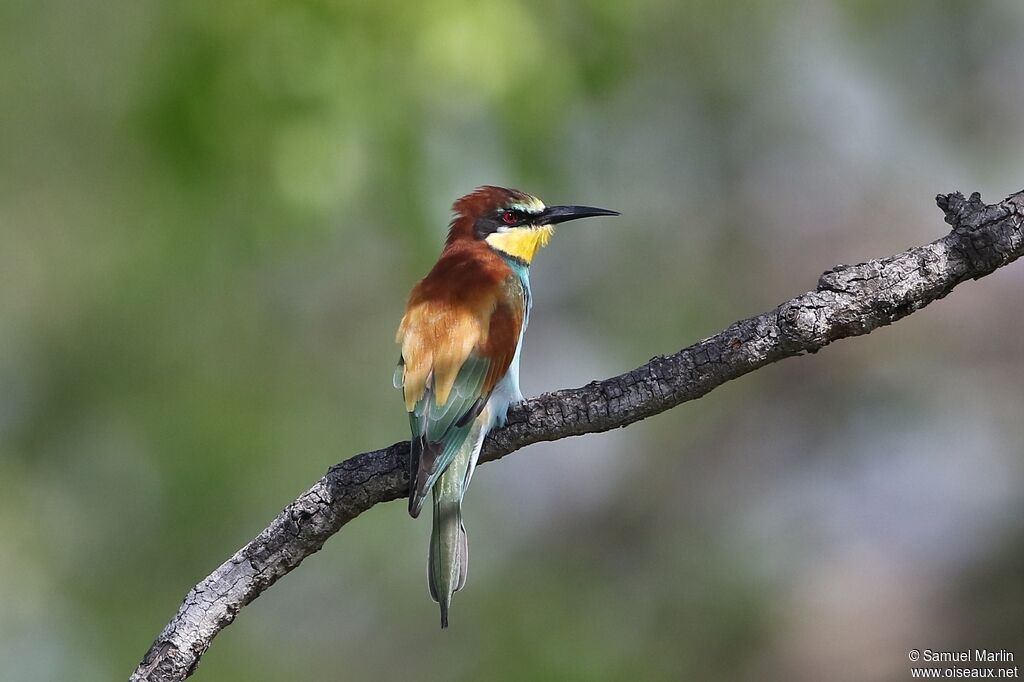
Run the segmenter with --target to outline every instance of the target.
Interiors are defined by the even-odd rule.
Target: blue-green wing
[[[469,356],[460,369],[445,405],[436,404],[432,383],[430,380],[423,397],[409,414],[411,431],[409,512],[413,517],[418,516],[427,495],[438,478],[449,465],[460,447],[469,435],[473,421],[486,402],[487,396],[483,394],[483,387],[492,361],[474,354]]]

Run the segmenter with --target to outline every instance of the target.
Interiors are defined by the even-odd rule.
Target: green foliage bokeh
[[[992,201],[1022,182],[1018,32],[1024,15],[1010,2],[536,2],[78,2],[13,0],[0,7],[0,596],[0,679],[106,680],[126,677],[187,591],[337,460],[402,439],[406,420],[389,380],[397,351],[391,342],[407,291],[436,258],[452,199],[482,183],[514,185],[554,202],[596,204],[623,211],[617,222],[562,231],[537,263],[536,307],[524,362],[524,389],[531,394],[623,371],[813,286],[816,274],[837,262],[878,257],[941,234],[940,215],[927,202],[938,191],[983,189]],[[755,377],[623,433],[533,449],[480,471],[467,505],[475,570],[454,604],[451,631],[440,634],[425,586],[426,529],[393,504],[372,511],[240,615],[204,658],[195,680],[448,679],[885,679],[928,634],[973,647],[1020,641],[997,598],[979,611],[1020,566],[1020,496],[998,482],[1024,480],[1019,459],[1019,274],[1004,278],[873,337]],[[844,641],[843,608],[820,605],[801,578],[814,574],[830,595],[833,583],[874,595],[909,575],[945,594],[970,631],[913,630],[891,645],[845,645],[846,673],[823,672],[801,620],[836,612],[835,641]],[[870,471],[891,471],[894,450],[909,473],[931,467],[928,444],[968,432],[961,450],[986,463],[952,489],[977,491],[947,520],[909,515]],[[836,564],[859,567],[865,545],[937,562],[927,575],[884,560],[879,583],[852,581]],[[964,565],[951,544],[901,541],[910,518],[929,534],[979,527],[992,538]],[[948,420],[953,385],[982,407]],[[864,635],[888,616],[881,606],[849,628]],[[815,524],[824,509],[843,520],[831,530]],[[879,673],[863,650],[891,661]],[[859,501],[841,513],[834,506],[848,493]],[[927,589],[913,603],[926,615]]]

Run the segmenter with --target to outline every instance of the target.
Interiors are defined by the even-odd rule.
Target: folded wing
[[[403,388],[412,433],[410,463],[410,515],[418,516],[427,494],[468,437],[474,420],[484,407],[491,392],[508,370],[518,345],[524,310],[522,293],[513,297],[516,281],[496,292],[492,304],[474,308],[452,305],[443,301],[423,301],[408,310],[399,329],[398,339],[402,346],[402,354],[395,378],[396,385]]]

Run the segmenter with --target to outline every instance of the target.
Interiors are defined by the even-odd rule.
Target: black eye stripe
[[[484,215],[478,218],[474,225],[474,233],[477,239],[483,239],[503,228],[519,227],[525,225],[531,225],[540,215],[513,208],[502,208],[490,215]],[[516,219],[508,223],[503,217],[508,213],[513,213]]]
[[[519,223],[529,223],[541,216],[541,212],[532,212],[518,208],[509,207],[500,209],[495,213],[498,220],[503,222],[503,216],[507,213],[511,213],[515,215]]]
[[[475,236],[479,239],[484,239],[489,235],[498,231],[498,229],[505,226],[501,218],[501,214],[493,216],[482,216],[478,218],[474,225],[474,230]]]

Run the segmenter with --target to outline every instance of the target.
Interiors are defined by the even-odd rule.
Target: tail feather
[[[462,517],[462,500],[469,482],[482,442],[487,416],[483,415],[473,424],[471,432],[463,441],[451,462],[433,485],[433,518],[428,567],[428,576],[431,596],[440,606],[442,629],[448,626],[448,612],[453,594],[464,587],[468,573],[468,538]]]
[[[455,591],[461,590],[465,585],[468,574],[468,535],[462,520],[460,511],[460,541],[458,549],[459,577],[455,587]]]
[[[453,594],[464,586],[468,570],[468,539],[462,519],[461,504],[459,499],[452,499],[437,490],[444,482],[444,474],[434,489],[434,514],[429,557],[428,575],[431,598],[440,605],[442,629],[448,627],[448,612]]]

